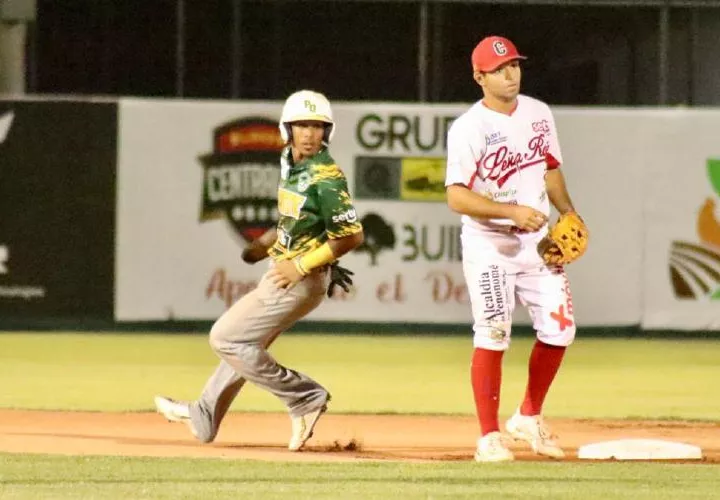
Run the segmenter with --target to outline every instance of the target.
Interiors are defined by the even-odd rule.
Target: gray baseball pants
[[[245,383],[249,381],[277,396],[288,408],[291,416],[302,416],[325,405],[330,396],[326,389],[306,375],[281,365],[266,351],[278,336],[317,307],[322,301],[326,292],[329,276],[326,267],[313,272],[289,290],[279,290],[270,282],[266,273],[256,288],[236,302],[214,323],[209,336],[209,344],[221,360],[215,371],[206,383],[200,398],[190,405],[191,420],[198,439],[204,442],[210,442],[214,440],[223,419],[233,401]]]

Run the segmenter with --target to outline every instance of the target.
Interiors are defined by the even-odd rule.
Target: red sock
[[[502,359],[505,351],[497,351],[475,348],[472,359],[471,372],[471,378],[477,416],[481,430],[483,436],[491,432],[499,431],[498,413],[502,372]]]
[[[532,351],[529,362],[528,375],[528,382],[525,397],[520,410],[521,415],[537,415],[541,414],[544,401],[555,376],[562,362],[566,347],[562,346],[553,346],[537,340]]]

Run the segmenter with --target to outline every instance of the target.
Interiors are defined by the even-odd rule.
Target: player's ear
[[[478,70],[474,70],[473,74],[473,78],[476,82],[478,85],[483,86],[483,81],[484,73]]]

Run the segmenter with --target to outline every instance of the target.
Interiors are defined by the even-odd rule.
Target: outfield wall
[[[10,112],[15,116],[0,147],[0,314],[14,317],[93,316],[118,322],[211,320],[256,284],[265,266],[243,264],[238,256],[246,241],[274,223],[277,216],[273,206],[278,175],[276,122],[282,103],[122,99],[116,105],[105,102],[65,103],[79,110],[80,116],[55,115],[58,103],[38,102],[32,105],[46,107],[47,124],[35,116],[29,127],[17,126],[30,120],[27,102],[0,101],[0,126]],[[597,327],[639,325],[649,329],[720,330],[720,229],[713,206],[720,190],[720,110],[555,108],[565,170],[573,201],[591,229],[591,244],[585,257],[568,268],[578,324]],[[314,321],[394,323],[467,324],[471,321],[460,261],[459,220],[443,203],[445,131],[466,105],[407,105],[380,103],[335,103],[337,128],[331,151],[347,176],[370,246],[341,260],[356,273],[353,293],[331,298],[307,318]],[[65,289],[59,284],[91,294],[71,301],[76,307],[58,307]],[[100,125],[84,117],[102,108],[112,123]],[[23,287],[45,288],[44,296],[21,293]],[[29,239],[51,227],[55,239]],[[517,324],[528,324],[528,317],[519,310]],[[59,204],[38,212],[48,198]],[[116,197],[108,196],[108,178],[114,184]],[[36,188],[27,179],[38,179]]]
[[[115,198],[117,122],[116,102],[26,101],[0,101],[0,317],[3,321],[16,320],[19,326],[43,318],[69,318],[76,321],[109,317],[113,315]]]

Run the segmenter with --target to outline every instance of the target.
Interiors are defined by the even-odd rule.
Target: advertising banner
[[[278,214],[274,206],[279,175],[279,133],[276,127],[282,102],[175,102],[129,99],[120,102],[116,300],[116,320],[213,319],[254,286],[267,267],[264,262],[252,266],[241,262],[240,253],[248,241],[275,223]],[[471,313],[462,273],[459,216],[448,209],[443,195],[447,129],[466,105],[409,105],[378,103],[332,103],[337,127],[331,148],[332,155],[346,174],[367,239],[361,248],[342,258],[341,263],[354,271],[355,290],[326,301],[307,318],[313,320],[405,322],[471,324]],[[556,114],[569,185],[574,201],[591,228],[591,245],[585,257],[569,269],[579,324],[614,325],[638,324],[641,316],[642,198],[636,191],[642,180],[642,161],[635,131],[643,124],[626,113],[591,114],[559,109]],[[622,182],[609,173],[618,167],[616,155],[623,155]],[[518,310],[517,322],[527,324],[528,316]],[[604,127],[603,137],[598,137],[598,126]],[[612,201],[610,194],[623,202]]]
[[[2,100],[0,104],[0,316],[6,319],[34,319],[65,317],[113,318],[113,295],[115,207],[115,181],[117,108],[115,103],[95,103]]]
[[[720,143],[717,132],[720,128],[720,111],[685,110],[667,113],[657,130],[655,146],[646,151],[648,166],[646,205],[645,215],[644,302],[642,326],[648,329],[706,330],[720,330],[720,222],[718,218],[717,204],[720,199]]]
[[[278,155],[281,145],[277,123],[282,103],[164,103],[142,100],[125,100],[121,102],[118,195],[116,314],[117,320],[208,319],[217,317],[223,310],[254,287],[266,268],[265,262],[252,266],[242,262],[239,255],[246,244],[277,221],[276,194],[279,175]],[[356,205],[366,233],[366,243],[357,252],[343,257],[342,264],[355,271],[355,286],[350,294],[339,293],[311,314],[309,319],[326,320],[459,323],[471,321],[460,262],[459,218],[448,210],[443,201],[445,128],[459,107],[415,117],[404,112],[389,117],[374,115],[362,121],[361,106],[335,106],[337,129],[331,150],[339,166],[345,171],[351,191],[357,190]],[[428,136],[418,136],[417,129],[425,125]],[[387,175],[395,180],[388,190]]]
[[[31,100],[0,100],[0,312],[5,319],[112,318],[119,320],[212,320],[256,285],[268,264],[247,265],[239,257],[244,246],[277,222],[278,154],[282,146],[277,125],[282,103],[142,100],[76,102]],[[714,131],[720,127],[720,110],[646,110],[558,108],[554,110],[564,158],[563,168],[573,201],[590,228],[590,246],[584,258],[568,267],[578,326],[642,325],[646,329],[720,330],[720,227],[716,207],[720,192],[720,153]],[[460,219],[445,205],[444,182],[447,129],[466,105],[408,105],[381,103],[333,103],[337,130],[330,150],[345,174],[367,237],[363,246],[342,258],[341,263],[356,273],[351,293],[336,293],[307,318],[311,320],[471,324],[472,319],[461,266]],[[530,318],[518,307],[516,323],[527,324]]]

